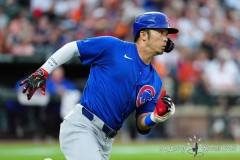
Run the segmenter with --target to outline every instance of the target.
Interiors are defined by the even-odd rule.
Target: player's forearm
[[[50,74],[54,69],[70,60],[71,58],[76,56],[80,56],[79,52],[78,51],[77,45],[75,41],[71,42],[66,44],[61,48],[54,53],[54,54],[40,67],[44,69]]]
[[[155,125],[151,126],[147,126],[145,122],[145,117],[146,119],[147,115],[151,114],[151,111],[150,113],[146,113],[139,115],[139,116],[137,120],[137,124],[139,129],[143,131],[145,131],[150,129]]]

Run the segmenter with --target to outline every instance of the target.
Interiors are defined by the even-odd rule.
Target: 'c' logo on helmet
[[[170,23],[170,21],[168,17],[166,17],[166,22],[167,22],[169,26],[171,26]]]
[[[148,85],[144,85],[139,91],[137,96],[136,105],[138,107],[142,105],[148,101],[150,101],[154,98],[156,93],[154,88],[152,86]]]

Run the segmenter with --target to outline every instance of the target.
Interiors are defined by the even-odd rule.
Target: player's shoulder
[[[77,42],[94,42],[104,44],[128,44],[132,42],[125,41],[113,36],[95,36],[97,37],[86,38],[82,40],[78,40]]]
[[[113,36],[98,36],[96,37],[88,38],[81,40],[77,41],[78,46],[87,46],[85,45],[94,46],[100,46],[101,48],[110,49],[108,50],[113,50],[115,48],[119,49],[122,48],[128,48],[126,47],[130,45],[133,43],[126,41],[125,41]]]
[[[100,38],[107,42],[114,44],[121,45],[125,45],[129,43],[129,42],[122,40],[116,37],[110,36],[100,36],[102,37],[98,37]]]
[[[98,39],[106,41],[119,42],[124,42],[124,41],[116,37],[112,36],[97,36],[99,37],[95,37],[93,38]]]
[[[153,75],[154,74],[153,78],[154,76],[153,80],[154,82],[153,83],[156,88],[157,91],[160,91],[162,86],[162,78],[161,77],[153,67],[153,73],[154,71]]]
[[[151,63],[151,67],[154,79],[156,80],[154,81],[159,81],[157,82],[162,81],[162,78],[161,77]]]

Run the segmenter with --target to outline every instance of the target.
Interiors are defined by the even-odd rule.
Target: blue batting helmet
[[[133,26],[133,35],[135,39],[140,30],[149,28],[150,29],[155,29],[159,28],[168,29],[168,34],[173,34],[178,32],[178,29],[174,28],[171,27],[169,21],[168,17],[164,14],[160,12],[146,12],[146,13],[139,15],[135,20]]]

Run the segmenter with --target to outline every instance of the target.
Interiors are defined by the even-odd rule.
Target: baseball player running
[[[139,133],[146,134],[157,124],[164,121],[174,114],[175,110],[175,106],[170,97],[167,95],[165,89],[160,92],[163,82],[151,64],[152,57],[156,55],[161,55],[165,52],[171,52],[174,47],[174,43],[168,38],[168,34],[178,33],[178,29],[170,27],[168,16],[160,12],[146,12],[135,19],[133,26],[134,43],[121,40],[117,38],[109,36],[104,36],[75,41],[68,43],[57,51],[35,72],[26,79],[22,81],[20,85],[24,85],[23,92],[27,94],[27,98],[30,100],[36,90],[40,88],[43,95],[45,95],[46,80],[50,73],[57,67],[68,61],[73,57],[79,57],[83,65],[87,64],[91,64],[90,74],[80,102],[74,108],[64,119],[61,125],[59,140],[61,149],[67,160],[105,160],[109,159],[113,141],[124,121],[134,110],[136,114],[136,127]]]

